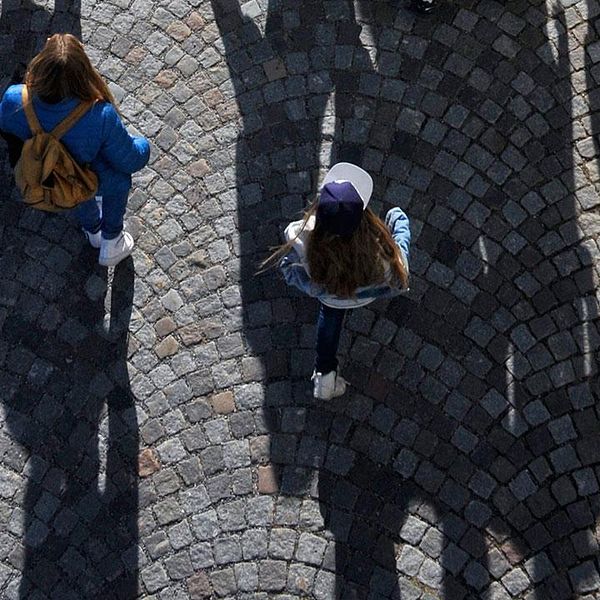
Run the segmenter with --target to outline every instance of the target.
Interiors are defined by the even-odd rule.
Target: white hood
[[[303,229],[304,220],[293,221],[286,227],[284,235],[287,242],[291,242],[292,246],[297,253],[306,269],[306,257],[308,236],[312,230],[314,230],[316,219],[315,215],[311,215]]]

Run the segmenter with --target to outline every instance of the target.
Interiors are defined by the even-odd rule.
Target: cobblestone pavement
[[[152,164],[136,177],[128,223],[138,242],[133,259],[108,272],[100,268],[72,218],[29,212],[16,203],[6,163],[2,167],[0,286],[0,598],[29,599],[340,598],[590,600],[600,597],[597,521],[600,510],[600,454],[598,293],[600,44],[598,38],[599,0],[447,1],[433,17],[416,17],[404,2],[376,0],[251,0],[240,7],[235,0],[120,0],[34,3],[1,1],[0,70],[3,82],[53,30],[80,32],[95,63],[111,82],[126,120],[153,141]],[[287,289],[275,273],[255,276],[256,264],[317,189],[318,181],[332,159],[358,160],[376,178],[375,208],[401,205],[413,219],[412,282],[409,296],[356,310],[348,317],[341,347],[344,373],[352,384],[346,397],[324,404],[309,395],[316,304]]]

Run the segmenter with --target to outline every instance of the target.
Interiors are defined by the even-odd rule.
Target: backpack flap
[[[75,161],[66,148],[60,141],[60,137],[94,104],[90,102],[79,104],[52,132],[47,133],[42,130],[28,97],[26,86],[23,86],[22,96],[24,109],[33,137],[26,141],[15,169],[15,180],[25,202],[32,207],[48,211],[56,211],[69,209],[93,197],[97,191],[98,181],[96,174],[87,167],[82,167]]]
[[[40,143],[40,149],[43,153],[41,162],[42,168],[40,183],[43,188],[47,188],[49,189],[53,187],[54,172],[59,168],[58,164],[61,158],[61,153],[59,148],[57,147],[60,143],[53,139],[51,135],[45,134],[44,144]],[[62,165],[60,165],[61,169],[64,169],[64,160]],[[37,135],[35,139],[39,139],[41,136]]]

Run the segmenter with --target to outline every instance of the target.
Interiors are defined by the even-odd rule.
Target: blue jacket
[[[350,298],[340,298],[327,292],[322,286],[313,282],[310,277],[306,256],[306,246],[310,233],[314,227],[314,216],[307,221],[306,226],[302,230],[303,220],[293,222],[288,225],[285,232],[286,240],[292,242],[293,248],[280,260],[280,267],[286,283],[293,286],[308,295],[317,298],[324,304],[331,307],[340,309],[355,308],[368,304],[377,298],[392,297],[407,291],[398,287],[398,282],[388,280],[384,283],[376,284],[359,288],[355,292],[354,296]],[[407,271],[410,252],[410,241],[411,237],[408,217],[400,208],[396,207],[387,212],[385,222],[390,231],[395,242],[399,247],[402,259]],[[390,276],[392,271],[388,268],[385,273]]]
[[[92,107],[61,139],[75,160],[81,164],[88,164],[103,180],[103,187],[110,188],[111,172],[116,171],[121,173],[130,174],[143,168],[148,161],[150,152],[149,142],[145,138],[131,136],[127,131],[113,105],[107,102],[96,102]],[[0,103],[0,130],[10,133],[23,140],[33,137],[22,107],[21,89],[23,85],[12,85],[7,89]],[[79,102],[77,98],[69,98],[55,104],[46,103],[34,96],[33,101],[34,110],[43,129],[49,132],[72,111]]]

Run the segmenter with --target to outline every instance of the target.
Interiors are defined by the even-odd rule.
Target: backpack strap
[[[49,133],[58,140],[93,106],[94,101],[84,101],[74,108],[72,112]],[[44,132],[38,119],[30,99],[29,93],[26,85],[22,85],[22,100],[23,108],[30,128],[34,136]]]
[[[77,105],[70,114],[53,129],[50,133],[54,138],[59,139],[89,110],[93,105],[95,101],[84,101]]]
[[[32,102],[30,100],[29,93],[26,85],[23,85],[21,94],[23,107],[27,120],[29,126],[34,136],[40,133],[44,132],[36,115],[33,106]]]

